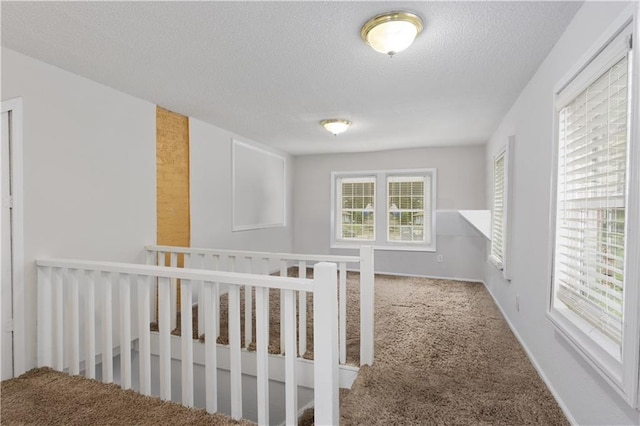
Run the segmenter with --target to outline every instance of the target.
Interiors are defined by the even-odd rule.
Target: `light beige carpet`
[[[5,425],[175,425],[220,425],[253,424],[249,422],[236,422],[222,415],[209,415],[204,410],[190,409],[177,404],[150,397],[146,397],[131,391],[123,391],[115,384],[107,384],[77,376],[71,376],[48,369],[35,369],[17,378],[2,382],[0,397],[0,424]]]
[[[538,375],[482,284],[429,279],[376,276],[375,347],[374,366],[362,368],[351,390],[341,403],[341,424],[350,425],[568,425],[567,421],[551,394]]]

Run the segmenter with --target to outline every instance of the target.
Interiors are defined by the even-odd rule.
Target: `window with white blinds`
[[[555,267],[554,280],[557,300],[600,331],[619,346],[622,338],[623,310],[625,227],[625,206],[627,158],[628,63],[626,56],[610,68],[559,112],[559,138]]]
[[[431,198],[430,193],[431,187],[430,182],[431,176],[388,176],[387,181],[387,213],[388,217],[387,226],[387,240],[395,242],[431,242],[431,211],[430,206]]]
[[[638,239],[638,207],[629,209],[629,187],[635,185],[630,179],[639,163],[630,160],[631,153],[638,152],[631,149],[630,55],[631,26],[623,30],[557,93],[557,166],[555,202],[555,223],[552,289],[549,317],[561,330],[632,404],[637,404],[638,351],[640,326],[637,314],[639,286],[637,272],[629,272],[630,261],[637,262],[637,243],[629,245],[629,239]]]
[[[331,246],[337,248],[355,248],[364,243],[373,245],[379,249],[415,251],[435,251],[435,233],[436,169],[401,169],[393,170],[354,172],[332,172],[332,235]]]
[[[491,260],[498,268],[503,269],[504,254],[505,220],[506,186],[505,184],[506,170],[506,150],[498,155],[494,161],[493,180],[493,199],[492,222],[491,247]]]

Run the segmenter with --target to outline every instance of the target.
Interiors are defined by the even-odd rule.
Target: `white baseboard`
[[[391,272],[375,271],[375,274],[384,275],[398,276],[405,277],[411,277],[432,279],[445,280],[461,281],[463,282],[484,283],[484,281],[480,279],[465,278],[453,277],[435,276],[418,274],[410,274]]]
[[[482,281],[483,284],[501,313],[504,319],[522,347],[538,374],[552,394],[564,414],[572,425],[578,425],[578,423],[544,372],[520,335],[507,316],[499,303],[484,281]]]

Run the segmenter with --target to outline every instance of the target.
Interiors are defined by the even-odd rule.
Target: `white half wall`
[[[574,349],[556,331],[545,315],[548,302],[548,283],[550,279],[550,236],[549,232],[553,138],[554,87],[570,70],[612,23],[632,3],[585,2],[562,36],[526,87],[489,141],[486,152],[487,188],[491,187],[490,181],[494,155],[506,144],[509,136],[515,135],[515,144],[512,158],[513,164],[511,219],[512,234],[509,265],[512,281],[507,283],[493,266],[485,263],[485,283],[531,356],[570,419],[578,424],[640,425],[640,414],[626,403]],[[519,295],[519,312],[516,308],[516,299]],[[487,207],[490,207],[491,199],[489,195]]]
[[[457,209],[485,209],[485,146],[473,147],[430,148],[347,154],[296,156],[294,162],[294,251],[299,253],[334,254],[354,254],[357,250],[343,249],[330,249],[331,172],[423,168],[437,168],[437,214],[436,218],[437,252],[418,252],[377,250],[375,257],[376,272],[474,280],[482,280],[485,255],[485,239],[459,216]],[[442,255],[443,263],[437,263],[437,255]]]
[[[42,257],[62,257],[130,262],[143,260],[143,246],[155,242],[155,105],[154,105],[2,47],[2,101],[22,96],[24,111],[24,259],[25,276],[24,289],[27,336],[26,348],[27,370],[36,364],[36,274],[35,259]]]
[[[291,207],[293,174],[291,157],[285,153],[255,142],[247,140],[227,131],[196,119],[189,118],[190,150],[191,247],[286,252],[292,251],[292,214]],[[286,177],[287,183],[285,216],[285,227],[278,227],[247,230],[232,232],[232,138],[274,153],[286,158]],[[261,163],[254,166],[260,168]]]

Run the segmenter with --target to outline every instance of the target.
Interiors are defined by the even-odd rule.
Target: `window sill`
[[[500,271],[504,271],[504,267],[503,262],[492,255],[490,255],[487,260],[488,262]]]
[[[630,389],[625,389],[625,382],[622,375],[623,367],[620,361],[616,359],[613,348],[609,344],[602,347],[599,343],[607,341],[598,335],[597,331],[590,326],[582,323],[579,318],[569,310],[553,308],[547,312],[547,317],[557,331],[596,372],[631,406],[635,407],[635,399]]]
[[[376,250],[385,251],[399,251],[422,252],[436,252],[436,247],[434,246],[416,245],[412,246],[408,245],[377,245],[373,244],[372,247]],[[371,242],[364,241],[361,243],[348,243],[336,242],[331,244],[329,248],[336,249],[358,249],[364,245],[371,245]]]

